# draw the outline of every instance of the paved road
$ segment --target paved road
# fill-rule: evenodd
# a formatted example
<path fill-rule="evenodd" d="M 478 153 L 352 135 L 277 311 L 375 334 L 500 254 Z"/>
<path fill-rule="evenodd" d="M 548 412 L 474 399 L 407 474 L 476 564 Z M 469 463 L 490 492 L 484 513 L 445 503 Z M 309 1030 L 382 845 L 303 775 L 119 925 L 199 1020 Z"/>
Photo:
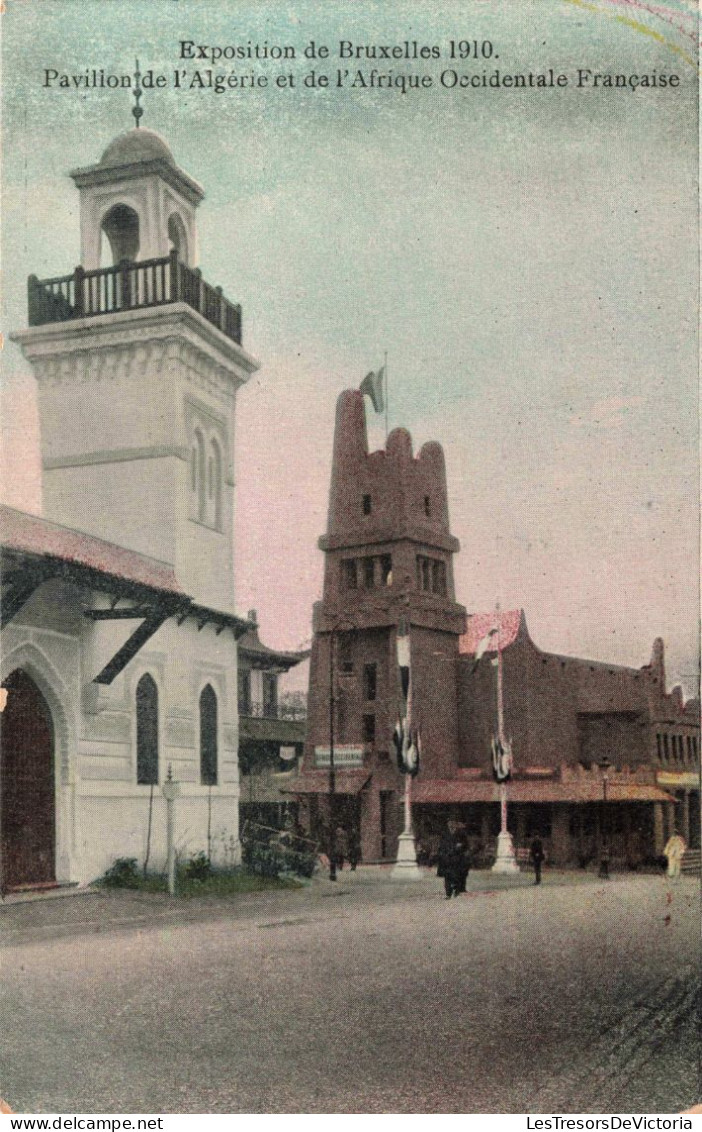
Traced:
<path fill-rule="evenodd" d="M 697 882 L 687 878 L 672 885 L 660 877 L 618 878 L 608 883 L 552 876 L 540 890 L 526 883 L 497 889 L 487 874 L 474 874 L 469 895 L 446 903 L 434 878 L 402 887 L 368 873 L 344 878 L 336 888 L 322 882 L 300 892 L 248 897 L 233 904 L 173 905 L 164 899 L 88 897 L 0 909 L 0 931 L 7 944 L 1 962 L 0 1091 L 18 1112 L 440 1112 L 676 1112 L 699 1100 L 696 1025 L 699 902 Z"/>

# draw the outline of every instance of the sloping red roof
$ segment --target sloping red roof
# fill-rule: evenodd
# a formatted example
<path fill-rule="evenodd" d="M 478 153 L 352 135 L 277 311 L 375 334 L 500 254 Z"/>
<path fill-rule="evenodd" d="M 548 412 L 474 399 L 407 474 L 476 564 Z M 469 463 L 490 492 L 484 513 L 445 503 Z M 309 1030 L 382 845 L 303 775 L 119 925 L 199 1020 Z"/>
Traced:
<path fill-rule="evenodd" d="M 493 628 L 497 627 L 499 631 L 499 644 L 501 649 L 507 648 L 516 640 L 524 612 L 520 609 L 506 611 L 471 614 L 467 620 L 467 631 L 459 638 L 459 653 L 464 654 L 474 654 L 480 643 Z M 497 652 L 498 644 L 498 637 L 496 633 L 491 637 L 485 652 Z"/>
<path fill-rule="evenodd" d="M 531 781 L 515 780 L 508 784 L 508 801 L 524 803 L 570 803 L 603 802 L 603 790 L 601 784 L 581 781 Z M 499 802 L 499 786 L 489 779 L 479 780 L 455 779 L 418 781 L 412 787 L 412 804 L 439 804 L 485 802 Z M 676 800 L 656 785 L 632 782 L 628 783 L 608 783 L 607 802 L 668 802 Z"/>
<path fill-rule="evenodd" d="M 49 558 L 90 568 L 114 577 L 178 595 L 184 594 L 178 583 L 172 566 L 88 534 L 50 522 L 41 518 L 0 504 L 0 545 L 12 551 Z"/>

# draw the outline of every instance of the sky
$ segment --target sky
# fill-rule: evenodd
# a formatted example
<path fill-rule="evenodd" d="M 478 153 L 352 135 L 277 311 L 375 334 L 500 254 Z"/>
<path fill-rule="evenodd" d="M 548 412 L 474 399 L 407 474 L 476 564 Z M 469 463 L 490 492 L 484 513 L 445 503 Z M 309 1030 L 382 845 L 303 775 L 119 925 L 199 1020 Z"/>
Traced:
<path fill-rule="evenodd" d="M 244 308 L 244 345 L 262 366 L 237 397 L 237 607 L 257 610 L 263 638 L 274 647 L 295 648 L 310 640 L 312 603 L 321 596 L 323 561 L 316 541 L 325 528 L 336 397 L 388 357 L 389 425 L 409 428 L 415 445 L 438 439 L 446 450 L 451 528 L 462 544 L 455 565 L 457 598 L 470 611 L 523 606 L 533 640 L 543 649 L 634 665 L 647 663 L 654 636 L 666 640 L 669 683 L 680 681 L 692 693 L 698 668 L 697 99 L 692 3 L 624 0 L 493 0 L 329 3 L 228 0 L 58 0 L 41 6 L 10 0 L 3 21 L 3 325 L 8 332 L 26 325 L 26 275 L 49 277 L 69 273 L 79 258 L 78 201 L 68 170 L 95 163 L 111 139 L 132 126 L 130 91 L 45 85 L 45 70 L 76 76 L 94 68 L 121 75 L 140 67 L 167 75 L 168 88 L 144 92 L 144 124 L 164 136 L 179 163 L 207 192 L 198 214 L 202 274 Z M 41 507 L 34 381 L 18 349 L 8 343 L 4 353 L 2 488 L 5 501 L 32 511 Z M 293 61 L 182 59 L 181 41 L 215 46 L 292 45 Z M 562 88 L 448 87 L 453 78 L 550 72 L 568 77 Z M 437 47 L 440 59 L 340 60 L 341 43 Z M 432 85 L 419 91 L 349 86 L 360 70 L 369 85 L 373 68 L 380 74 L 430 76 Z M 268 76 L 266 89 L 193 89 L 207 73 Z M 594 75 L 678 76 L 678 84 L 619 89 L 594 84 Z M 301 50 L 312 41 L 329 47 L 329 58 L 306 59 Z M 368 419 L 372 447 L 384 443 L 382 418 Z M 311 70 L 331 76 L 329 89 L 303 85 Z M 469 50 L 468 59 L 450 60 L 451 40 Z M 276 87 L 277 75 L 293 74 L 293 87 Z"/>

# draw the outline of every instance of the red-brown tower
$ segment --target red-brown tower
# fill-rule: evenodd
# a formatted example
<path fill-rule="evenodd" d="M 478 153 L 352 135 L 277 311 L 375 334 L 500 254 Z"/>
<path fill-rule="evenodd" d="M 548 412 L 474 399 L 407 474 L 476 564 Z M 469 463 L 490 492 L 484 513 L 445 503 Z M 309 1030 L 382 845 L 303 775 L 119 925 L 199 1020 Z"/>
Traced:
<path fill-rule="evenodd" d="M 316 833 L 329 819 L 329 748 L 333 734 L 336 775 L 334 823 L 360 830 L 364 860 L 394 859 L 401 823 L 403 776 L 398 772 L 392 738 L 400 701 L 396 638 L 401 622 L 409 628 L 412 678 L 412 722 L 420 729 L 422 746 L 421 778 L 451 778 L 457 764 L 458 729 L 455 686 L 459 635 L 465 631 L 465 609 L 455 602 L 452 558 L 460 543 L 450 534 L 444 457 L 440 444 L 428 442 L 414 458 L 410 434 L 402 428 L 392 431 L 383 450 L 368 453 L 364 400 L 360 391 L 346 391 L 338 398 L 327 530 L 319 544 L 325 555 L 323 600 L 314 607 L 307 736 L 299 796 L 307 803 L 309 825 Z"/>

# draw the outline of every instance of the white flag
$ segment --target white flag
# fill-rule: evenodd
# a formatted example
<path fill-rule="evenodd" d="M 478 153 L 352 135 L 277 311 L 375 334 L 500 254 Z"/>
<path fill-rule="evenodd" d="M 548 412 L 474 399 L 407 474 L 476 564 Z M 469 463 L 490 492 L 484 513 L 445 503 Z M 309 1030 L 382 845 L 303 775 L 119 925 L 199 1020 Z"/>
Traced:
<path fill-rule="evenodd" d="M 478 644 L 475 654 L 475 662 L 479 661 L 488 649 L 492 647 L 493 642 L 493 638 L 498 632 L 497 628 L 493 627 Z"/>

